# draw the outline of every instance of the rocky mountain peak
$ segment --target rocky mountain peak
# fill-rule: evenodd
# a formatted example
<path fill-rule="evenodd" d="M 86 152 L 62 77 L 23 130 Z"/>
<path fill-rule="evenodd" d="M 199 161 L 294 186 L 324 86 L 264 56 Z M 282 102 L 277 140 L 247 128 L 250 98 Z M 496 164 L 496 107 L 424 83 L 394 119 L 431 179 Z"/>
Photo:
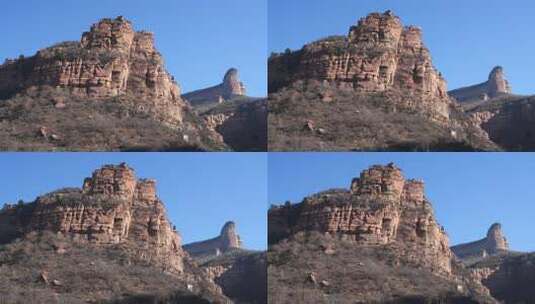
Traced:
<path fill-rule="evenodd" d="M 511 94 L 512 90 L 506 78 L 503 67 L 497 66 L 492 69 L 489 75 L 487 81 L 479 84 L 461 88 L 450 91 L 449 95 L 461 102 L 479 101 L 481 100 L 485 101 L 505 94 Z"/>
<path fill-rule="evenodd" d="M 511 87 L 506 79 L 502 66 L 498 66 L 493 69 L 489 75 L 488 86 L 488 94 L 490 98 L 495 97 L 501 94 L 508 94 L 512 93 Z"/>
<path fill-rule="evenodd" d="M 230 68 L 224 75 L 222 83 L 208 88 L 198 90 L 184 94 L 183 97 L 187 100 L 194 106 L 215 104 L 230 100 L 237 96 L 246 96 L 246 88 L 239 78 L 239 71 L 235 68 Z"/>
<path fill-rule="evenodd" d="M 226 222 L 221 231 L 220 237 L 222 241 L 224 250 L 227 250 L 231 248 L 241 248 L 241 241 L 239 235 L 237 234 L 236 227 L 235 223 L 231 221 L 227 222 L 227 224 Z"/>
<path fill-rule="evenodd" d="M 424 183 L 419 180 L 408 180 L 403 176 L 402 171 L 393 164 L 372 166 L 361 173 L 359 178 L 354 178 L 349 191 L 344 189 L 324 191 L 307 197 L 300 204 L 275 207 L 269 210 L 269 228 L 270 244 L 298 232 L 315 231 L 352 240 L 362 246 L 398 246 L 410 260 L 438 271 L 447 273 L 451 271 L 452 254 L 448 247 L 448 238 L 440 225 L 436 222 L 431 204 L 424 196 Z"/>
<path fill-rule="evenodd" d="M 412 26 L 404 27 L 400 18 L 390 11 L 383 13 L 372 13 L 358 21 L 356 25 L 350 27 L 348 36 L 333 36 L 307 44 L 299 51 L 275 55 L 270 58 L 270 91 L 274 92 L 281 87 L 287 86 L 299 80 L 307 80 L 312 79 L 330 82 L 352 88 L 357 91 L 371 93 L 391 91 L 400 91 L 411 94 L 417 102 L 409 106 L 419 108 L 439 120 L 449 118 L 449 102 L 447 94 L 447 85 L 440 73 L 434 68 L 430 53 L 422 41 L 422 32 L 420 28 Z"/>
<path fill-rule="evenodd" d="M 214 238 L 203 241 L 197 242 L 192 243 L 184 245 L 184 249 L 190 254 L 194 256 L 214 255 L 218 255 L 233 249 L 237 249 L 241 248 L 241 241 L 237 231 L 235 223 L 231 221 L 224 224 L 221 230 L 220 235 Z"/>
<path fill-rule="evenodd" d="M 121 16 L 114 19 L 105 18 L 91 26 L 90 31 L 83 33 L 81 40 L 82 47 L 89 48 L 116 49 L 123 49 L 128 50 L 132 45 L 136 33 L 133 28 L 132 23 Z"/>
<path fill-rule="evenodd" d="M 13 225 L 10 229 L 16 229 L 20 235 L 36 231 L 50 231 L 64 235 L 80 241 L 85 241 L 97 246 L 112 246 L 120 244 L 129 248 L 134 252 L 133 258 L 152 264 L 172 272 L 182 272 L 184 254 L 181 247 L 181 239 L 168 219 L 164 204 L 156 195 L 155 180 L 149 179 L 137 179 L 134 170 L 123 163 L 119 165 L 106 165 L 94 171 L 91 177 L 85 179 L 81 189 L 73 188 L 55 191 L 39 197 L 34 202 L 24 206 L 27 212 L 11 212 L 12 208 L 0 211 L 0 219 Z M 4 232 L 0 230 L 0 235 Z"/>
<path fill-rule="evenodd" d="M 509 250 L 509 246 L 501 227 L 501 224 L 497 223 L 494 223 L 489 229 L 487 233 L 487 238 L 489 253 L 495 253 L 501 250 Z"/>
<path fill-rule="evenodd" d="M 244 85 L 240 80 L 238 70 L 235 68 L 230 68 L 225 74 L 223 81 L 223 91 L 222 98 L 228 99 L 234 96 L 242 96 L 246 94 L 246 89 Z"/>
<path fill-rule="evenodd" d="M 501 227 L 501 224 L 495 222 L 489 229 L 485 238 L 481 239 L 477 241 L 456 245 L 451 248 L 454 253 L 458 257 L 462 259 L 466 258 L 483 257 L 496 254 L 500 252 L 507 251 L 509 250 L 509 246 Z"/>
<path fill-rule="evenodd" d="M 165 68 L 162 56 L 155 48 L 153 34 L 142 31 L 136 32 L 131 22 L 120 16 L 114 19 L 106 18 L 92 25 L 90 31 L 83 33 L 80 42 L 64 42 L 38 51 L 34 56 L 26 58 L 22 57 L 17 60 L 9 60 L 0 67 L 0 96 L 8 96 L 32 88 L 50 87 L 63 89 L 79 97 L 97 99 L 107 99 L 111 97 L 127 95 L 143 101 L 136 105 L 137 111 L 144 112 L 171 126 L 177 127 L 181 125 L 186 105 L 180 97 L 180 88 Z"/>

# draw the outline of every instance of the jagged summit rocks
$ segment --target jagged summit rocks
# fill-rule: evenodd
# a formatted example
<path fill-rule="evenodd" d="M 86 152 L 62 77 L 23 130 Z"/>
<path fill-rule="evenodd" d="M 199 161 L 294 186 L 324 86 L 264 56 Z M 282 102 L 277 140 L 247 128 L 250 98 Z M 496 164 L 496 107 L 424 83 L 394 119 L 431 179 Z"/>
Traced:
<path fill-rule="evenodd" d="M 215 254 L 218 255 L 226 252 L 230 250 L 239 249 L 241 248 L 241 241 L 239 236 L 237 233 L 235 222 L 230 221 L 225 223 L 221 230 L 220 235 L 215 238 L 203 241 L 193 243 L 184 245 L 184 248 L 188 253 L 194 256 L 201 255 L 211 255 Z"/>
<path fill-rule="evenodd" d="M 448 235 L 435 219 L 432 206 L 425 194 L 423 181 L 406 179 L 400 169 L 393 164 L 371 166 L 352 181 L 349 189 L 332 189 L 308 196 L 299 203 L 271 207 L 268 214 L 269 296 L 282 302 L 289 299 L 295 299 L 297 303 L 313 303 L 332 300 L 344 302 L 371 303 L 432 303 L 440 301 L 450 303 L 496 303 L 481 284 L 457 262 L 449 247 Z M 292 298 L 297 290 L 308 296 L 300 298 Z"/>
<path fill-rule="evenodd" d="M 155 179 L 137 179 L 134 169 L 123 163 L 118 165 L 105 165 L 93 172 L 92 176 L 85 179 L 81 188 L 65 188 L 39 196 L 34 202 L 5 206 L 0 212 L 0 262 L 5 265 L 6 258 L 9 262 L 9 276 L 3 276 L 0 288 L 4 295 L 6 287 L 13 283 L 13 296 L 21 283 L 27 292 L 17 292 L 16 302 L 31 302 L 28 298 L 48 299 L 49 296 L 68 303 L 105 302 L 113 300 L 129 302 L 130 297 L 135 300 L 138 296 L 163 303 L 179 302 L 192 303 L 230 303 L 213 280 L 196 265 L 182 248 L 180 236 L 167 216 L 164 204 L 157 195 Z M 21 247 L 25 249 L 15 254 Z"/>
<path fill-rule="evenodd" d="M 91 26 L 90 30 L 84 33 L 79 41 L 65 42 L 40 50 L 32 57 L 7 60 L 0 68 L 0 99 L 8 99 L 0 110 L 3 116 L 10 118 L 16 115 L 14 108 L 24 106 L 34 110 L 9 121 L 11 127 L 0 133 L 7 139 L 1 139 L 2 149 L 16 149 L 8 142 L 18 138 L 19 146 L 32 146 L 24 149 L 52 149 L 60 146 L 64 149 L 83 150 L 167 149 L 216 150 L 225 149 L 221 136 L 209 129 L 182 98 L 180 88 L 172 76 L 165 69 L 163 58 L 156 48 L 153 34 L 145 31 L 135 31 L 132 23 L 123 17 L 103 19 Z M 101 117 L 110 124 L 116 124 L 103 130 L 92 130 L 105 127 L 96 123 L 94 127 L 82 126 L 84 121 L 92 122 Z M 50 136 L 35 137 L 40 127 L 52 130 L 56 136 L 51 140 Z M 104 132 L 114 133 L 103 139 L 95 138 Z M 165 147 L 151 147 L 155 140 Z M 87 137 L 91 137 L 90 143 L 80 142 Z M 12 128 L 25 134 L 13 134 Z M 67 122 L 63 116 L 69 117 L 74 122 Z M 28 143 L 23 142 L 20 138 L 27 139 Z M 69 134 L 75 132 L 88 134 Z"/>
<path fill-rule="evenodd" d="M 246 89 L 244 84 L 240 81 L 238 71 L 236 68 L 230 68 L 226 73 L 223 80 L 223 84 L 222 97 L 225 99 L 229 99 L 235 96 L 241 96 L 246 95 Z"/>
<path fill-rule="evenodd" d="M 62 234 L 76 240 L 85 241 L 101 246 L 117 245 L 125 243 L 138 248 L 135 257 L 173 272 L 182 272 L 184 268 L 183 261 L 185 254 L 182 249 L 180 236 L 173 228 L 167 217 L 163 202 L 156 196 L 156 181 L 151 179 L 137 179 L 134 170 L 123 163 L 119 165 L 106 165 L 94 172 L 90 178 L 86 178 L 81 189 L 66 189 L 55 191 L 39 197 L 28 208 L 32 210 L 23 218 L 18 218 L 17 206 L 10 207 L 2 212 L 2 216 L 10 222 L 18 224 L 11 228 L 16 230 L 22 235 L 37 231 L 50 231 Z"/>
<path fill-rule="evenodd" d="M 296 57 L 295 70 L 290 70 L 287 81 L 294 81 L 298 79 L 314 79 L 332 81 L 343 83 L 357 90 L 372 92 L 382 92 L 393 88 L 409 90 L 421 96 L 432 97 L 444 103 L 448 103 L 446 83 L 440 74 L 433 66 L 429 51 L 422 42 L 421 29 L 413 26 L 403 27 L 399 18 L 389 11 L 384 13 L 372 13 L 358 21 L 358 24 L 351 27 L 348 36 L 334 36 L 305 45 Z M 280 60 L 285 61 L 283 56 L 272 58 L 271 63 L 275 69 Z M 447 118 L 447 110 L 444 106 L 436 111 Z M 271 86 L 270 91 L 276 90 L 279 86 L 270 81 Z"/>
<path fill-rule="evenodd" d="M 486 101 L 501 96 L 512 94 L 512 90 L 506 78 L 503 67 L 497 66 L 492 69 L 486 82 L 472 86 L 456 89 L 447 93 L 459 102 L 463 102 Z"/>
<path fill-rule="evenodd" d="M 474 126 L 448 95 L 446 81 L 433 65 L 430 52 L 422 41 L 422 30 L 414 26 L 403 26 L 399 17 L 388 11 L 384 13 L 372 13 L 359 20 L 357 24 L 350 27 L 348 36 L 332 36 L 307 44 L 298 50 L 271 55 L 268 63 L 269 75 L 268 86 L 270 94 L 269 121 L 269 150 L 452 150 L 495 149 L 482 130 Z M 418 126 L 419 131 L 413 130 L 414 126 Z M 317 127 L 310 128 L 309 122 Z"/>
<path fill-rule="evenodd" d="M 406 180 L 400 169 L 393 164 L 384 165 L 374 165 L 361 173 L 360 177 L 353 180 L 349 191 L 345 190 L 337 190 L 322 192 L 305 198 L 302 203 L 295 206 L 283 206 L 270 210 L 269 217 L 269 238 L 273 241 L 287 237 L 300 231 L 318 231 L 324 233 L 342 236 L 346 239 L 350 239 L 363 246 L 399 244 L 414 251 L 414 255 L 409 257 L 438 271 L 447 273 L 451 272 L 452 255 L 449 248 L 447 235 L 434 218 L 431 203 L 424 197 L 424 182 L 419 180 Z M 375 200 L 375 204 L 370 203 Z"/>
<path fill-rule="evenodd" d="M 495 222 L 489 229 L 486 237 L 480 240 L 468 243 L 461 244 L 450 247 L 456 256 L 462 259 L 469 258 L 485 257 L 489 255 L 493 255 L 505 252 L 509 250 L 509 246 L 507 241 L 501 228 L 501 224 Z"/>
<path fill-rule="evenodd" d="M 246 89 L 244 84 L 239 80 L 239 71 L 235 68 L 230 68 L 224 75 L 222 83 L 218 85 L 204 89 L 197 90 L 183 95 L 186 100 L 194 106 L 202 106 L 208 104 L 213 104 L 222 103 L 230 100 L 234 98 L 246 95 Z"/>
<path fill-rule="evenodd" d="M 177 84 L 164 68 L 162 56 L 155 48 L 153 34 L 148 32 L 135 32 L 131 22 L 122 17 L 114 19 L 103 19 L 92 26 L 90 31 L 83 34 L 80 42 L 73 42 L 61 43 L 52 47 L 38 51 L 34 57 L 5 63 L 0 69 L 0 92 L 10 92 L 28 88 L 47 86 L 65 88 L 75 94 L 95 98 L 106 98 L 130 93 L 145 98 L 146 107 L 148 112 L 153 108 L 155 113 L 166 108 L 168 115 L 169 123 L 180 123 L 183 115 L 181 111 L 184 106 L 184 102 L 180 97 L 180 89 Z"/>

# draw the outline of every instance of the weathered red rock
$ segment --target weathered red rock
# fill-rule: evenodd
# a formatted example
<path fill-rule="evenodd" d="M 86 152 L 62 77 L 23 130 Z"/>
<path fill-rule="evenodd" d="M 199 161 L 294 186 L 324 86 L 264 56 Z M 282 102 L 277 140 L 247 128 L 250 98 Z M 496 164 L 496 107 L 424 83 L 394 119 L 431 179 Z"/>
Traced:
<path fill-rule="evenodd" d="M 90 31 L 83 34 L 80 42 L 71 42 L 61 43 L 49 48 L 40 50 L 32 57 L 6 61 L 0 68 L 0 95 L 7 95 L 30 88 L 39 88 L 45 86 L 63 88 L 75 95 L 97 99 L 105 99 L 116 96 L 129 95 L 136 97 L 136 110 L 149 114 L 170 126 L 179 126 L 182 121 L 186 104 L 180 97 L 180 88 L 173 78 L 165 69 L 162 57 L 155 47 L 153 34 L 146 32 L 136 32 L 131 23 L 122 17 L 114 19 L 103 19 L 91 27 Z"/>
<path fill-rule="evenodd" d="M 230 221 L 225 224 L 222 229 L 220 235 L 214 238 L 208 240 L 187 244 L 183 246 L 184 250 L 194 256 L 201 255 L 210 255 L 215 254 L 217 255 L 233 249 L 237 249 L 241 248 L 241 241 L 239 235 L 237 234 L 236 227 L 234 222 Z"/>
<path fill-rule="evenodd" d="M 235 97 L 240 96 L 246 96 L 246 89 L 244 84 L 240 80 L 238 70 L 234 68 L 230 68 L 225 74 L 222 82 L 218 85 L 211 87 L 194 91 L 183 95 L 184 100 L 185 99 L 194 106 L 200 106 L 210 104 L 215 104 L 230 100 Z"/>
<path fill-rule="evenodd" d="M 398 17 L 389 11 L 384 13 L 373 13 L 360 20 L 357 25 L 351 27 L 347 37 L 331 37 L 305 45 L 300 51 L 272 56 L 269 61 L 270 77 L 270 92 L 276 91 L 279 87 L 287 85 L 298 80 L 314 79 L 346 84 L 356 90 L 367 92 L 382 92 L 392 90 L 400 90 L 411 93 L 414 104 L 426 104 L 425 108 L 431 114 L 440 118 L 448 118 L 450 101 L 447 95 L 447 85 L 440 73 L 433 66 L 429 51 L 422 42 L 422 30 L 414 26 L 404 27 Z"/>
<path fill-rule="evenodd" d="M 371 246 L 386 245 L 404 248 L 401 252 L 406 258 L 440 273 L 451 274 L 453 255 L 449 248 L 447 235 L 435 219 L 431 203 L 425 198 L 423 181 L 407 180 L 403 177 L 401 170 L 392 164 L 385 166 L 374 166 L 362 172 L 359 178 L 354 179 L 351 184 L 351 190 L 334 190 L 322 192 L 305 198 L 301 204 L 283 206 L 270 209 L 268 219 L 269 234 L 270 242 L 304 231 L 317 231 L 351 240 L 362 246 Z"/>
<path fill-rule="evenodd" d="M 0 220 L 18 227 L 20 232 L 27 233 L 46 230 L 56 232 L 70 237 L 75 240 L 92 243 L 97 246 L 117 246 L 133 244 L 135 249 L 131 254 L 137 259 L 171 272 L 182 272 L 184 268 L 183 258 L 186 256 L 181 247 L 181 238 L 173 228 L 166 215 L 166 211 L 162 201 L 156 196 L 156 181 L 148 179 L 137 179 L 134 171 L 125 164 L 117 165 L 107 165 L 95 171 L 91 177 L 85 179 L 82 189 L 75 189 L 71 188 L 60 190 L 38 197 L 28 214 L 21 215 L 14 209 L 3 210 L 0 214 Z"/>
<path fill-rule="evenodd" d="M 450 247 L 456 256 L 462 259 L 472 257 L 485 257 L 488 255 L 493 255 L 505 252 L 509 250 L 509 246 L 499 223 L 494 223 L 489 229 L 486 237 L 480 240 L 468 243 L 461 244 Z"/>
<path fill-rule="evenodd" d="M 460 102 L 465 102 L 491 99 L 503 95 L 511 94 L 512 90 L 506 78 L 502 66 L 497 66 L 489 73 L 488 81 L 475 85 L 461 88 L 450 91 L 448 94 Z"/>

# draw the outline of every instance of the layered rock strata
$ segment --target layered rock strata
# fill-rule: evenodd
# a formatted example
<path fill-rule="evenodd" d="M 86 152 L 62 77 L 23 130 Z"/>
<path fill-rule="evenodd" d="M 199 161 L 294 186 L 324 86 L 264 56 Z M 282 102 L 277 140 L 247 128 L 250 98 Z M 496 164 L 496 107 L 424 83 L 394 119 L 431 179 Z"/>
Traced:
<path fill-rule="evenodd" d="M 246 86 L 240 81 L 238 69 L 232 68 L 225 73 L 222 83 L 218 85 L 184 94 L 183 97 L 194 106 L 198 106 L 208 104 L 215 104 L 224 102 L 238 96 L 246 96 Z"/>
<path fill-rule="evenodd" d="M 177 273 L 183 272 L 185 254 L 181 246 L 181 239 L 167 218 L 164 203 L 156 196 L 156 181 L 149 179 L 137 179 L 134 171 L 125 164 L 118 165 L 107 165 L 95 171 L 91 177 L 85 179 L 82 189 L 71 188 L 59 190 L 39 197 L 32 203 L 25 207 L 25 212 L 14 212 L 18 207 L 7 208 L 0 213 L 0 219 L 4 218 L 17 226 L 18 231 L 23 234 L 42 231 L 51 231 L 65 235 L 77 240 L 91 243 L 97 246 L 126 246 L 133 245 L 136 249 L 133 254 L 135 259 L 160 267 L 166 271 Z"/>
<path fill-rule="evenodd" d="M 498 253 L 502 253 L 509 250 L 509 246 L 499 223 L 494 223 L 489 229 L 486 237 L 480 240 L 468 243 L 461 244 L 451 247 L 451 249 L 457 257 L 462 259 L 470 257 L 485 257 L 489 255 L 494 255 Z"/>
<path fill-rule="evenodd" d="M 503 95 L 511 94 L 512 90 L 506 78 L 502 66 L 496 66 L 490 73 L 487 81 L 476 85 L 461 88 L 450 91 L 448 94 L 453 97 L 459 102 L 484 101 Z"/>
<path fill-rule="evenodd" d="M 137 111 L 150 114 L 170 126 L 180 126 L 183 119 L 186 106 L 180 95 L 180 88 L 173 78 L 165 69 L 161 54 L 155 48 L 153 34 L 148 32 L 136 32 L 133 28 L 132 23 L 122 17 L 114 19 L 103 19 L 91 27 L 90 31 L 83 34 L 80 42 L 66 42 L 38 51 L 36 55 L 28 58 L 21 57 L 16 60 L 7 60 L 0 68 L 0 97 L 8 97 L 15 93 L 32 88 L 41 88 L 45 86 L 63 88 L 78 96 L 96 99 L 107 99 L 118 96 L 129 95 L 135 97 L 135 106 Z"/>
<path fill-rule="evenodd" d="M 400 254 L 406 259 L 443 274 L 451 274 L 452 270 L 453 255 L 448 246 L 448 238 L 442 227 L 436 222 L 431 204 L 424 195 L 424 185 L 422 181 L 405 179 L 400 169 L 391 164 L 386 166 L 374 166 L 362 172 L 360 176 L 352 181 L 350 190 L 331 190 L 307 197 L 300 204 L 283 206 L 270 209 L 268 218 L 269 240 L 271 244 L 296 233 L 305 231 L 317 231 L 355 241 L 359 246 L 388 246 L 399 249 Z"/>
<path fill-rule="evenodd" d="M 218 255 L 233 249 L 237 249 L 241 248 L 241 241 L 239 236 L 237 233 L 235 222 L 229 221 L 222 228 L 219 236 L 208 240 L 193 243 L 184 245 L 183 249 L 193 256 L 204 255 L 211 255 L 215 254 Z"/>
<path fill-rule="evenodd" d="M 447 119 L 449 115 L 449 109 L 450 101 L 447 95 L 447 85 L 440 73 L 434 68 L 429 51 L 423 43 L 421 29 L 413 26 L 403 27 L 400 19 L 391 12 L 373 13 L 360 20 L 357 25 L 351 27 L 348 36 L 333 36 L 304 46 L 300 51 L 281 54 L 272 56 L 269 62 L 270 73 L 269 90 L 273 92 L 297 80 L 313 79 L 341 83 L 356 90 L 366 92 L 382 92 L 392 90 L 399 90 L 411 93 L 413 99 L 404 106 L 425 110 L 438 119 Z"/>

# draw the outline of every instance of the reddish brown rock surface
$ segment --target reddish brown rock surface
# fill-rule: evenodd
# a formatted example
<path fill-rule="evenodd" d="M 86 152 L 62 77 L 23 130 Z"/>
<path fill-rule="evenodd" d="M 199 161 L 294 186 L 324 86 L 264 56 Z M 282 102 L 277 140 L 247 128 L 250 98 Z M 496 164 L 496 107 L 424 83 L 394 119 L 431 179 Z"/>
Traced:
<path fill-rule="evenodd" d="M 503 95 L 511 94 L 512 90 L 506 78 L 502 67 L 497 65 L 490 73 L 487 81 L 483 83 L 450 91 L 448 94 L 460 102 L 465 102 L 484 101 Z"/>
<path fill-rule="evenodd" d="M 351 27 L 347 36 L 332 36 L 308 44 L 299 50 L 272 55 L 268 62 L 269 113 L 268 118 L 268 144 L 270 151 L 479 151 L 499 150 L 497 146 L 490 141 L 486 133 L 448 96 L 446 82 L 433 65 L 430 52 L 422 41 L 422 29 L 412 26 L 404 27 L 398 17 L 388 10 L 384 13 L 373 13 L 363 18 L 355 25 Z"/>
<path fill-rule="evenodd" d="M 80 43 L 76 42 L 62 43 L 39 51 L 35 56 L 7 62 L 0 67 L 0 92 L 4 93 L 15 92 L 32 87 L 50 86 L 68 89 L 71 93 L 81 96 L 99 99 L 129 94 L 144 98 L 137 106 L 140 111 L 148 113 L 171 125 L 179 125 L 182 121 L 185 104 L 180 96 L 180 89 L 174 80 L 165 69 L 161 54 L 155 49 L 153 33 L 136 32 L 130 22 L 122 17 L 114 19 L 103 19 L 92 26 L 89 32 L 84 33 Z"/>
<path fill-rule="evenodd" d="M 241 241 L 239 236 L 236 230 L 236 226 L 234 222 L 231 221 L 226 223 L 222 228 L 219 236 L 212 239 L 207 240 L 188 244 L 184 245 L 184 249 L 190 254 L 194 256 L 201 255 L 212 255 L 214 254 L 218 255 L 227 251 L 241 248 Z"/>
<path fill-rule="evenodd" d="M 53 150 L 57 149 L 81 151 L 112 150 L 131 151 L 163 150 L 168 151 L 227 150 L 220 135 L 208 128 L 206 124 L 182 98 L 179 86 L 165 68 L 163 58 L 156 48 L 153 34 L 145 31 L 135 31 L 131 22 L 122 17 L 112 19 L 102 19 L 83 34 L 80 41 L 64 42 L 38 51 L 34 56 L 6 61 L 0 68 L 0 99 L 5 100 L 0 107 L 1 116 L 5 118 L 0 125 L 0 148 L 4 150 Z M 34 133 L 42 127 L 53 130 L 54 134 L 37 138 Z"/>
<path fill-rule="evenodd" d="M 499 223 L 494 223 L 489 229 L 486 237 L 480 240 L 468 243 L 461 244 L 450 247 L 456 256 L 462 259 L 466 258 L 483 257 L 490 255 L 494 255 L 499 253 L 503 253 L 509 250 L 509 246 Z"/>
<path fill-rule="evenodd" d="M 451 273 L 453 256 L 449 248 L 447 235 L 436 221 L 431 204 L 424 196 L 423 181 L 405 180 L 400 169 L 391 164 L 387 166 L 374 166 L 362 172 L 360 177 L 353 180 L 350 191 L 342 190 L 327 191 L 305 198 L 302 203 L 294 206 L 284 206 L 272 209 L 269 213 L 269 237 L 271 242 L 301 231 L 318 231 L 356 241 L 360 245 L 366 246 L 387 245 L 398 245 L 406 248 L 407 257 L 440 272 Z"/>
<path fill-rule="evenodd" d="M 306 197 L 301 203 L 293 205 L 288 202 L 283 206 L 270 208 L 268 215 L 268 239 L 270 246 L 268 253 L 268 297 L 271 303 L 285 303 L 295 299 L 295 303 L 329 303 L 338 301 L 346 303 L 497 303 L 474 275 L 457 262 L 448 244 L 448 237 L 442 227 L 436 221 L 431 203 L 426 199 L 423 181 L 406 179 L 399 168 L 392 164 L 384 166 L 376 165 L 362 172 L 358 178 L 353 179 L 350 189 L 337 189 L 325 191 Z"/>
<path fill-rule="evenodd" d="M 18 232 L 24 234 L 37 231 L 49 231 L 56 232 L 76 240 L 87 242 L 100 246 L 124 246 L 136 249 L 131 252 L 136 259 L 159 267 L 170 272 L 180 273 L 184 271 L 183 259 L 186 255 L 182 249 L 180 236 L 172 227 L 166 215 L 166 211 L 162 201 L 156 195 L 156 185 L 154 180 L 137 179 L 134 170 L 124 164 L 116 166 L 107 165 L 95 171 L 91 178 L 85 179 L 82 189 L 63 189 L 38 197 L 35 202 L 25 207 L 25 212 L 21 214 L 17 207 L 8 208 L 0 213 L 0 219 L 18 225 Z"/>
<path fill-rule="evenodd" d="M 233 99 L 233 98 L 246 95 L 246 89 L 244 84 L 239 80 L 239 73 L 237 69 L 231 67 L 225 74 L 222 83 L 218 85 L 204 89 L 197 90 L 183 95 L 184 98 L 194 106 L 200 106 L 208 104 L 221 103 Z"/>
<path fill-rule="evenodd" d="M 412 92 L 415 105 L 408 105 L 413 107 L 423 103 L 429 104 L 425 107 L 434 115 L 447 119 L 449 115 L 447 91 L 446 82 L 433 66 L 429 50 L 423 45 L 421 30 L 415 27 L 404 27 L 398 17 L 388 11 L 384 13 L 373 13 L 360 20 L 357 25 L 351 27 L 348 36 L 338 37 L 331 37 L 305 45 L 300 51 L 272 56 L 269 62 L 270 92 L 276 91 L 281 87 L 301 79 L 314 79 L 344 83 L 348 86 L 360 91 L 369 92 L 381 92 L 393 89 L 399 89 Z"/>

